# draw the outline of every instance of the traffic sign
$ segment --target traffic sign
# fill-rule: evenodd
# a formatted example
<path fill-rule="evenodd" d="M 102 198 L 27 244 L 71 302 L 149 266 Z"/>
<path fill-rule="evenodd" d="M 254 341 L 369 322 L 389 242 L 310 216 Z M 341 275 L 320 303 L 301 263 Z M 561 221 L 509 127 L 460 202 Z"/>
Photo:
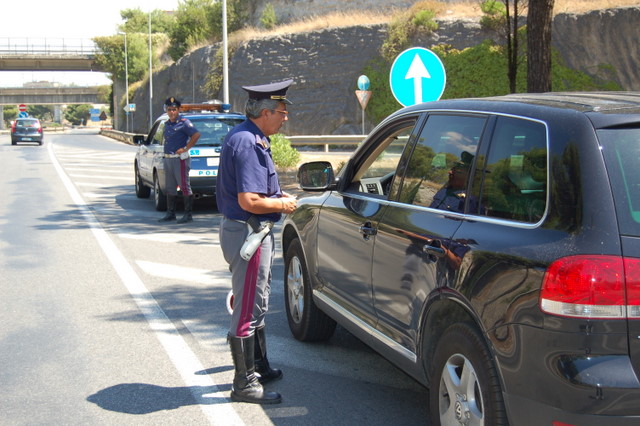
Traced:
<path fill-rule="evenodd" d="M 129 104 L 124 107 L 124 111 L 128 113 L 129 112 L 135 112 L 136 110 L 136 104 L 132 103 L 130 104 Z"/>
<path fill-rule="evenodd" d="M 358 89 L 361 91 L 367 91 L 369 90 L 370 82 L 369 78 L 365 75 L 360 75 L 357 81 Z"/>
<path fill-rule="evenodd" d="M 22 112 L 26 112 L 27 110 L 27 106 L 24 104 L 20 104 L 18 107 L 19 111 Z"/>
<path fill-rule="evenodd" d="M 355 93 L 363 110 L 365 109 L 372 94 L 372 92 L 371 91 L 363 90 L 356 90 Z"/>
<path fill-rule="evenodd" d="M 28 113 L 25 111 L 21 111 L 18 113 L 18 117 L 21 118 L 28 118 Z"/>
<path fill-rule="evenodd" d="M 390 76 L 390 84 L 393 95 L 401 105 L 408 106 L 424 102 L 439 100 L 446 85 L 446 74 L 442 62 L 436 54 L 426 48 L 414 47 L 406 50 L 398 55 L 391 67 Z"/>

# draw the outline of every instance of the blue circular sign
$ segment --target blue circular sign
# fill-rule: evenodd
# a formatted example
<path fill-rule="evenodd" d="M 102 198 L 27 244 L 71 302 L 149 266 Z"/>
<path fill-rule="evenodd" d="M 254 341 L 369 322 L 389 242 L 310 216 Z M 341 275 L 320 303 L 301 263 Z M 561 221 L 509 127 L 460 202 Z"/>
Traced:
<path fill-rule="evenodd" d="M 390 76 L 390 87 L 395 98 L 402 106 L 408 106 L 424 102 L 434 101 L 440 99 L 446 84 L 446 75 L 444 67 L 439 57 L 428 49 L 416 47 L 408 49 L 398 55 L 391 67 Z"/>
<path fill-rule="evenodd" d="M 364 91 L 370 90 L 369 89 L 370 85 L 370 81 L 368 77 L 365 75 L 360 75 L 357 81 L 358 89 Z"/>

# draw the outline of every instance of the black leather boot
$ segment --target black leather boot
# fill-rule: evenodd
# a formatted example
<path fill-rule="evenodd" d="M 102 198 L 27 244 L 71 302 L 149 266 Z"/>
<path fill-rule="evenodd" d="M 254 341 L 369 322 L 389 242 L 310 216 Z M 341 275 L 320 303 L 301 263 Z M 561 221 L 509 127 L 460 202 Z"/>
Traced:
<path fill-rule="evenodd" d="M 265 326 L 255 329 L 254 338 L 255 336 L 255 371 L 259 381 L 262 384 L 281 379 L 283 376 L 281 369 L 271 367 L 267 358 L 267 349 L 265 333 Z"/>
<path fill-rule="evenodd" d="M 176 203 L 176 199 L 177 197 L 173 195 L 167 195 L 167 210 L 165 214 L 162 218 L 157 221 L 161 222 L 165 222 L 172 221 L 176 219 L 175 213 Z"/>
<path fill-rule="evenodd" d="M 183 197 L 184 201 L 184 215 L 176 222 L 179 224 L 190 222 L 193 220 L 192 215 L 193 199 L 193 195 L 189 195 L 191 196 L 185 196 Z"/>
<path fill-rule="evenodd" d="M 254 336 L 244 337 L 245 338 L 228 336 L 235 369 L 235 373 L 231 393 L 231 401 L 261 404 L 276 404 L 281 402 L 281 396 L 278 392 L 265 391 L 255 375 L 254 355 L 255 347 L 254 343 L 255 341 Z"/>

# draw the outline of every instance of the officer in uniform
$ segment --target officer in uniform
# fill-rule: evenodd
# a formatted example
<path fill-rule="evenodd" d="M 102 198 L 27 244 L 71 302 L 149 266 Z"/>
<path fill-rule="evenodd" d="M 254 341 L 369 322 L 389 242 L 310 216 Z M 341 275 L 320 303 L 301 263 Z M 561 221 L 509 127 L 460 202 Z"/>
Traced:
<path fill-rule="evenodd" d="M 165 101 L 164 107 L 169 118 L 164 125 L 164 158 L 163 162 L 165 175 L 165 188 L 167 199 L 167 213 L 158 221 L 165 222 L 176 220 L 175 214 L 177 195 L 177 185 L 181 189 L 184 201 L 184 216 L 176 222 L 183 223 L 192 221 L 193 194 L 191 190 L 189 177 L 190 163 L 189 151 L 198 141 L 200 134 L 191 121 L 179 115 L 180 101 L 172 96 Z"/>
<path fill-rule="evenodd" d="M 229 264 L 232 275 L 232 289 L 234 297 L 234 305 L 228 337 L 235 369 L 231 398 L 235 401 L 263 404 L 281 403 L 281 394 L 264 390 L 261 384 L 282 378 L 282 371 L 270 366 L 266 355 L 265 320 L 270 292 L 271 270 L 275 249 L 273 232 L 268 232 L 249 261 L 244 259 L 240 252 L 249 231 L 247 222 L 264 224 L 278 222 L 283 214 L 294 212 L 297 203 L 295 197 L 282 192 L 271 153 L 269 136 L 277 133 L 288 117 L 286 93 L 293 80 L 286 80 L 281 82 L 256 86 L 243 86 L 249 97 L 245 107 L 247 120 L 231 130 L 224 140 L 220 160 L 216 198 L 219 211 L 223 214 L 220 226 L 220 242 L 224 257 Z"/>

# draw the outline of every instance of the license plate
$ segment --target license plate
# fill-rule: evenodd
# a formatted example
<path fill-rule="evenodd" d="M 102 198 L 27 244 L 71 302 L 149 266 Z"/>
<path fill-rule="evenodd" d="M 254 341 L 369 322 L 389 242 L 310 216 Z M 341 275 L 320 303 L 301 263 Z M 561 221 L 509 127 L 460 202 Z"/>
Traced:
<path fill-rule="evenodd" d="M 32 141 L 32 138 L 30 137 L 23 137 L 22 140 L 27 141 Z"/>

